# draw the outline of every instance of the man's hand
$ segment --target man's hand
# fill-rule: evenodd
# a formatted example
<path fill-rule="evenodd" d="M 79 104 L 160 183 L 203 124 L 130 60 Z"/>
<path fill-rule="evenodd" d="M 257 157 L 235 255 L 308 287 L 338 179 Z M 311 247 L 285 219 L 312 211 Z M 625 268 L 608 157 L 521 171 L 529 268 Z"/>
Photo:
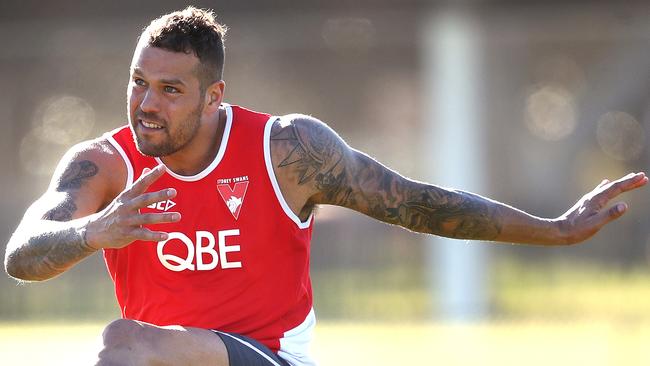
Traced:
<path fill-rule="evenodd" d="M 584 241 L 592 236 L 596 233 L 606 224 L 622 216 L 627 211 L 627 204 L 623 202 L 619 202 L 608 208 L 607 206 L 610 201 L 620 194 L 643 186 L 648 182 L 648 177 L 643 173 L 631 173 L 615 181 L 604 180 L 593 190 L 585 195 L 570 209 L 564 214 L 557 219 L 562 236 L 566 239 L 566 244 L 572 244 Z"/>
<path fill-rule="evenodd" d="M 176 195 L 176 191 L 172 188 L 149 193 L 145 193 L 148 187 L 165 173 L 164 165 L 160 165 L 152 170 L 143 174 L 133 185 L 122 192 L 103 210 L 91 216 L 86 228 L 85 239 L 88 246 L 94 249 L 109 248 L 121 248 L 137 240 L 150 241 L 162 241 L 167 239 L 168 233 L 153 231 L 142 227 L 142 225 L 175 222 L 181 219 L 180 213 L 175 212 L 167 213 L 151 213 L 141 214 L 138 210 L 149 205 L 172 198 Z"/>

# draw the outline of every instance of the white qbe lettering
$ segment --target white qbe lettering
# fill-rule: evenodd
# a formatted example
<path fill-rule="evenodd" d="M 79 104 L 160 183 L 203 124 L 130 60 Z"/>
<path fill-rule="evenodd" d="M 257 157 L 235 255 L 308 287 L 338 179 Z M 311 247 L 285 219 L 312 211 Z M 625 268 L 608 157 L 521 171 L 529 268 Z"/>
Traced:
<path fill-rule="evenodd" d="M 232 230 L 218 231 L 219 243 L 219 253 L 221 261 L 221 266 L 223 269 L 234 268 L 241 268 L 242 266 L 241 262 L 228 262 L 226 255 L 229 252 L 240 252 L 240 245 L 234 245 L 226 246 L 226 238 L 229 236 L 239 236 L 239 229 L 234 229 Z"/>
<path fill-rule="evenodd" d="M 211 232 L 205 231 L 197 231 L 195 243 L 183 233 L 175 232 L 170 232 L 167 240 L 158 243 L 157 248 L 158 257 L 164 267 L 172 271 L 179 272 L 184 270 L 188 270 L 192 271 L 196 270 L 203 271 L 215 269 L 220 263 L 222 269 L 238 268 L 242 268 L 242 263 L 238 261 L 229 262 L 227 257 L 227 253 L 240 251 L 240 245 L 226 245 L 226 239 L 231 236 L 239 236 L 241 232 L 237 229 L 218 231 L 218 253 L 215 249 L 215 237 Z M 172 254 L 168 254 L 164 253 L 164 246 L 172 240 L 180 240 L 187 248 L 187 258 L 182 258 Z M 209 254 L 212 259 L 209 263 L 204 263 L 203 254 Z M 193 261 L 196 256 L 196 267 Z"/>

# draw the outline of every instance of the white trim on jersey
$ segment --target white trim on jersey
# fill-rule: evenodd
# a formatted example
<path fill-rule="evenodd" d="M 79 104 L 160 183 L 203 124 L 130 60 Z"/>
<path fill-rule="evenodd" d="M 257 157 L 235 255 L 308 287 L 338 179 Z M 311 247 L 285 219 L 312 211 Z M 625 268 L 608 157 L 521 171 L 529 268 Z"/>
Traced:
<path fill-rule="evenodd" d="M 222 332 L 219 332 L 219 334 L 225 335 L 239 342 L 248 347 L 263 357 L 268 361 L 274 366 L 283 366 L 279 364 L 266 354 L 250 343 L 244 340 L 238 338 L 230 334 Z"/>
<path fill-rule="evenodd" d="M 313 211 L 305 222 L 302 222 L 298 216 L 294 213 L 287 203 L 281 191 L 274 172 L 271 158 L 270 147 L 270 135 L 273 124 L 279 117 L 272 116 L 266 123 L 264 133 L 264 156 L 268 175 L 270 179 L 277 198 L 286 215 L 300 228 L 304 229 L 309 227 L 313 218 Z"/>
<path fill-rule="evenodd" d="M 165 167 L 168 174 L 177 179 L 183 181 L 192 182 L 200 180 L 210 174 L 218 165 L 224 156 L 225 154 L 227 143 L 228 143 L 232 125 L 233 117 L 232 107 L 228 104 L 222 103 L 225 108 L 227 116 L 226 120 L 226 124 L 219 149 L 219 150 L 215 158 L 209 166 L 197 174 L 192 176 L 185 176 L 176 173 L 166 166 Z M 160 164 L 165 165 L 158 156 L 154 159 Z"/>
<path fill-rule="evenodd" d="M 134 174 L 133 167 L 128 157 L 123 149 L 115 139 L 112 135 L 115 133 L 115 130 L 108 133 L 104 134 L 104 136 L 109 142 L 118 152 L 121 156 L 126 166 L 127 172 L 127 180 L 125 185 L 125 189 L 129 187 L 133 184 Z"/>
<path fill-rule="evenodd" d="M 292 366 L 316 366 L 315 361 L 309 356 L 309 346 L 312 339 L 312 335 L 316 322 L 315 311 L 314 313 L 313 307 L 303 322 L 296 327 L 284 333 L 284 337 L 280 339 L 280 349 L 278 352 L 278 356 L 285 360 Z"/>

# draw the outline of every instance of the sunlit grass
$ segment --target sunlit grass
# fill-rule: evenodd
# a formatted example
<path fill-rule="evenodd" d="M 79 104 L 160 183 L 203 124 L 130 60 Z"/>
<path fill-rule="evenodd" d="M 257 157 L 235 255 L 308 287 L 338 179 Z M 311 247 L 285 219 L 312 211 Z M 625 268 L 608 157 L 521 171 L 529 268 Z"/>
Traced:
<path fill-rule="evenodd" d="M 315 352 L 323 365 L 515 365 L 541 366 L 574 365 L 650 365 L 650 350 L 646 347 L 650 337 L 650 324 L 638 324 L 616 325 L 605 323 L 573 323 L 505 322 L 473 325 L 392 325 L 324 324 L 318 329 Z"/>
<path fill-rule="evenodd" d="M 100 336 L 102 329 L 102 325 L 93 323 L 83 324 L 60 323 L 52 324 L 22 323 L 0 324 L 0 365 L 92 365 L 92 361 L 101 341 Z"/>
<path fill-rule="evenodd" d="M 417 324 L 371 324 L 324 322 L 317 325 L 313 349 L 313 353 L 321 365 L 376 365 L 500 365 L 554 366 L 563 365 L 650 365 L 650 351 L 646 345 L 650 340 L 650 323 L 568 322 L 509 321 L 469 325 Z M 96 349 L 103 324 L 0 324 L 0 364 L 7 365 L 89 365 Z"/>

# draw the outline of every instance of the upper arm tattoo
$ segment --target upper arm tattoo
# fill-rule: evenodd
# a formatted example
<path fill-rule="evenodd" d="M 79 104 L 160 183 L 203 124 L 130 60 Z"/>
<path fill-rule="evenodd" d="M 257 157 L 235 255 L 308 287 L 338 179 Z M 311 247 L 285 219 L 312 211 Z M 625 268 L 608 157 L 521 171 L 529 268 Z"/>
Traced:
<path fill-rule="evenodd" d="M 61 202 L 55 207 L 44 214 L 43 219 L 54 221 L 62 221 L 60 222 L 69 221 L 72 219 L 74 213 L 77 209 L 77 207 L 72 196 L 67 195 L 65 200 Z"/>
<path fill-rule="evenodd" d="M 86 181 L 96 175 L 99 170 L 96 164 L 89 160 L 83 160 L 81 161 L 74 161 L 69 164 L 59 179 L 56 181 L 54 189 L 58 192 L 62 192 L 66 193 L 65 199 L 57 204 L 57 206 L 49 210 L 43 215 L 43 219 L 55 221 L 70 221 L 78 208 L 75 203 L 76 193 L 83 185 Z"/>
<path fill-rule="evenodd" d="M 297 177 L 298 185 L 312 184 L 323 195 L 326 202 L 341 200 L 341 195 L 345 196 L 350 194 L 350 190 L 344 188 L 347 181 L 346 169 L 344 169 L 345 147 L 341 140 L 331 131 L 322 126 L 298 126 L 295 122 L 281 129 L 271 136 L 271 141 L 282 141 L 289 145 L 288 151 L 276 167 L 291 170 Z"/>
<path fill-rule="evenodd" d="M 294 122 L 271 135 L 271 140 L 282 141 L 287 145 L 284 150 L 288 151 L 276 167 L 282 169 L 287 169 L 290 174 L 294 174 L 299 185 L 311 184 L 316 191 L 314 203 L 333 204 L 353 209 L 385 222 L 402 226 L 411 230 L 456 238 L 465 238 L 491 240 L 497 237 L 501 230 L 498 214 L 499 208 L 494 202 L 470 193 L 452 190 L 412 181 L 385 167 L 366 155 L 351 149 L 331 130 L 318 123 L 298 123 Z"/>
<path fill-rule="evenodd" d="M 87 160 L 83 160 L 78 162 L 72 162 L 66 169 L 58 181 L 56 188 L 57 191 L 64 191 L 81 188 L 82 184 L 89 178 L 95 176 L 98 172 L 98 167 L 94 162 Z"/>

